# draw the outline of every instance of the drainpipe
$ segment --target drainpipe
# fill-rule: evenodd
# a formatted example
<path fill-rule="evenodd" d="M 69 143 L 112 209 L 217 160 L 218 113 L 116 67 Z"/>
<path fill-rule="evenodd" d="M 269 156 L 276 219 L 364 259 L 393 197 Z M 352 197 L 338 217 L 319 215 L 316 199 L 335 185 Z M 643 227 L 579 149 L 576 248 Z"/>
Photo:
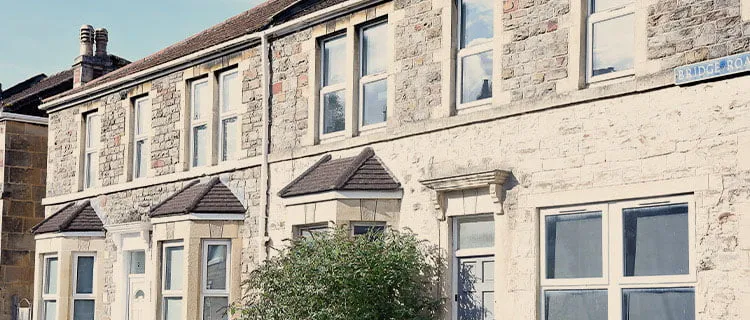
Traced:
<path fill-rule="evenodd" d="M 267 259 L 270 249 L 267 243 L 270 241 L 269 232 L 269 215 L 270 183 L 269 174 L 270 130 L 270 75 L 270 55 L 268 43 L 268 33 L 263 32 L 261 35 L 262 75 L 262 84 L 263 92 L 262 107 L 263 111 L 262 118 L 263 125 L 262 142 L 261 183 L 261 198 L 260 202 L 262 211 L 261 220 L 263 227 L 263 236 L 260 244 L 259 253 L 261 262 Z"/>

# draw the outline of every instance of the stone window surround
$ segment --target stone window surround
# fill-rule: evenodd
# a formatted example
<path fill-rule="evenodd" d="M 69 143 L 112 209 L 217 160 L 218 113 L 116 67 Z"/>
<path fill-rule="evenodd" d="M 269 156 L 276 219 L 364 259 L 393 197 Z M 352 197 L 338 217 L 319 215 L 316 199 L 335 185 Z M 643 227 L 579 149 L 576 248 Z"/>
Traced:
<path fill-rule="evenodd" d="M 132 155 L 124 159 L 129 159 L 126 169 L 128 178 L 129 181 L 146 178 L 151 176 L 151 139 L 150 134 L 153 132 L 151 127 L 147 128 L 143 134 L 138 135 L 136 132 L 137 110 L 138 104 L 143 101 L 148 101 L 148 120 L 146 124 L 150 126 L 152 122 L 153 109 L 149 95 L 145 94 L 134 97 L 130 99 L 130 103 L 126 117 L 126 134 L 129 140 L 131 137 L 133 142 L 127 141 L 126 148 L 129 152 L 126 151 L 126 154 L 131 153 Z M 136 155 L 135 151 L 136 145 L 139 141 L 144 141 L 147 146 L 144 156 L 146 157 L 146 167 L 139 170 L 145 170 L 143 177 L 135 177 Z"/>
<path fill-rule="evenodd" d="M 374 22 L 384 20 L 391 26 L 399 18 L 395 16 L 393 2 L 387 2 L 374 7 L 374 14 L 367 16 L 372 9 L 358 11 L 347 16 L 341 17 L 327 23 L 318 24 L 312 27 L 311 37 L 303 47 L 314 48 L 310 53 L 309 60 L 313 63 L 309 69 L 310 89 L 308 97 L 308 127 L 305 145 L 311 145 L 318 144 L 325 141 L 339 141 L 347 138 L 354 137 L 366 132 L 378 132 L 384 129 L 386 124 L 365 129 L 360 127 L 359 70 L 360 28 Z M 347 66 L 351 66 L 346 74 L 345 85 L 345 127 L 343 131 L 322 135 L 322 104 L 320 100 L 321 76 L 321 39 L 337 34 L 343 34 L 346 44 Z M 392 114 L 390 109 L 395 105 L 395 91 L 393 53 L 393 41 L 388 44 L 388 68 L 387 75 L 388 83 L 387 87 L 388 95 L 387 99 L 388 115 Z M 389 34 L 393 35 L 393 28 L 389 27 Z M 388 117 L 387 124 L 392 117 Z"/>
<path fill-rule="evenodd" d="M 695 236 L 696 231 L 695 218 L 695 203 L 692 194 L 650 198 L 635 200 L 614 201 L 603 203 L 549 208 L 540 210 L 539 228 L 540 284 L 543 292 L 540 298 L 540 310 L 544 310 L 544 291 L 549 290 L 606 290 L 609 298 L 608 308 L 609 318 L 618 318 L 622 313 L 622 289 L 631 288 L 695 288 L 697 284 L 697 266 Z M 689 273 L 684 275 L 625 277 L 617 272 L 622 266 L 622 237 L 610 235 L 623 231 L 622 219 L 612 218 L 625 208 L 650 206 L 656 203 L 663 204 L 688 203 Z M 545 217 L 551 215 L 568 214 L 572 211 L 579 212 L 587 212 L 598 211 L 602 212 L 602 276 L 598 278 L 546 279 L 546 247 Z M 694 317 L 697 318 L 698 308 Z"/>
<path fill-rule="evenodd" d="M 240 54 L 227 57 L 214 64 L 202 64 L 184 70 L 182 77 L 182 85 L 177 86 L 178 93 L 181 97 L 180 119 L 184 119 L 180 133 L 179 163 L 176 168 L 177 171 L 187 171 L 199 173 L 211 172 L 212 168 L 222 164 L 219 153 L 220 101 L 219 83 L 221 74 L 228 71 L 237 70 L 242 85 L 244 71 L 250 70 L 250 59 Z M 193 82 L 208 78 L 208 88 L 212 95 L 212 110 L 209 114 L 207 122 L 209 137 L 208 149 L 212 151 L 207 165 L 199 167 L 192 167 L 192 144 L 191 87 Z M 241 129 L 244 115 L 247 105 L 243 102 L 237 111 L 237 122 Z M 238 154 L 238 160 L 244 159 L 244 155 Z"/>
<path fill-rule="evenodd" d="M 599 81 L 587 82 L 588 57 L 588 15 L 590 0 L 579 0 L 580 5 L 571 4 L 568 15 L 570 28 L 568 35 L 569 56 L 568 71 L 568 77 L 558 81 L 557 93 L 562 93 L 581 90 L 590 87 L 595 87 L 618 83 L 636 78 L 658 73 L 662 68 L 659 60 L 648 60 L 647 29 L 648 7 L 652 0 L 634 0 L 635 36 L 634 69 L 632 75 Z"/>
<path fill-rule="evenodd" d="M 151 167 L 150 148 L 149 148 L 145 178 L 133 179 L 134 140 L 135 141 L 134 133 L 135 115 L 135 104 L 136 100 L 152 96 L 151 92 L 152 86 L 151 82 L 147 82 L 131 88 L 127 93 L 122 93 L 121 96 L 124 100 L 130 101 L 125 111 L 125 132 L 122 138 L 121 143 L 126 146 L 124 153 L 124 159 L 129 159 L 124 164 L 125 173 L 120 176 L 119 183 L 126 183 L 135 180 L 142 181 L 154 177 L 154 171 Z M 149 121 L 152 126 L 147 132 L 146 137 L 149 141 L 149 146 L 152 147 L 152 143 L 153 121 Z M 153 103 L 151 109 L 153 113 Z"/>
<path fill-rule="evenodd" d="M 462 13 L 461 4 L 466 0 L 453 0 L 454 14 L 455 18 L 453 23 L 455 30 L 452 43 L 455 48 L 451 55 L 455 54 L 455 67 L 456 71 L 455 82 L 455 105 L 456 112 L 471 109 L 482 108 L 480 107 L 491 105 L 494 98 L 494 94 L 498 92 L 495 84 L 500 82 L 495 80 L 498 70 L 496 65 L 501 63 L 502 51 L 497 51 L 497 36 L 502 27 L 498 20 L 502 21 L 502 1 L 494 1 L 495 5 L 493 9 L 493 39 L 487 42 L 471 47 L 461 48 L 460 44 L 461 40 L 461 17 Z M 463 82 L 462 79 L 462 59 L 466 57 L 492 51 L 493 61 L 493 72 L 491 76 L 493 85 L 493 97 L 466 103 L 461 103 L 462 87 Z M 501 28 L 497 28 L 499 24 Z"/>
<path fill-rule="evenodd" d="M 162 248 L 165 243 L 181 242 L 185 260 L 183 272 L 183 313 L 185 320 L 202 320 L 202 306 L 201 302 L 202 290 L 202 251 L 204 240 L 222 240 L 231 242 L 231 257 L 242 257 L 242 239 L 240 235 L 244 217 L 232 220 L 211 218 L 203 219 L 192 217 L 177 216 L 173 217 L 155 218 L 151 220 L 152 234 L 150 244 L 154 251 L 160 253 L 152 255 L 150 262 L 156 275 L 153 279 L 162 279 L 163 275 L 162 254 Z M 162 280 L 155 280 L 151 285 L 153 314 L 162 316 Z M 241 283 L 237 281 L 230 281 L 228 290 L 230 303 L 241 298 Z M 230 261 L 229 269 L 230 279 L 241 279 L 240 272 L 240 259 L 235 258 Z"/>
<path fill-rule="evenodd" d="M 96 256 L 94 266 L 94 293 L 92 298 L 95 302 L 95 318 L 103 313 L 102 305 L 104 298 L 103 290 L 97 290 L 96 285 L 104 282 L 104 271 L 99 259 L 106 250 L 103 232 L 82 232 L 74 233 L 44 234 L 35 237 L 36 241 L 36 252 L 35 291 L 41 293 L 34 296 L 35 314 L 42 315 L 44 306 L 42 302 L 42 296 L 44 281 L 45 257 L 56 256 L 58 261 L 57 301 L 57 314 L 58 318 L 72 317 L 73 311 L 73 295 L 75 277 L 74 273 L 74 258 L 79 254 Z"/>
<path fill-rule="evenodd" d="M 741 14 L 742 20 L 746 22 L 750 20 L 750 0 L 741 0 L 741 5 L 740 3 L 741 9 Z"/>
<path fill-rule="evenodd" d="M 101 177 L 98 168 L 94 168 L 96 175 L 91 186 L 87 187 L 85 181 L 87 177 L 86 170 L 86 153 L 97 153 L 97 164 L 99 164 L 101 159 L 101 132 L 102 124 L 101 114 L 98 114 L 100 109 L 98 104 L 93 104 L 86 107 L 79 108 L 79 112 L 76 116 L 78 124 L 79 122 L 78 139 L 79 150 L 78 163 L 77 178 L 78 184 L 77 189 L 80 191 L 87 189 L 100 187 L 101 181 Z M 100 129 L 98 134 L 100 139 L 95 147 L 90 148 L 86 146 L 87 142 L 88 124 L 88 117 L 92 115 L 96 115 L 99 117 Z"/>
<path fill-rule="evenodd" d="M 75 319 L 75 302 L 78 300 L 94 300 L 94 310 L 96 310 L 96 298 L 98 281 L 97 280 L 97 269 L 96 267 L 99 263 L 99 258 L 96 253 L 86 252 L 74 252 L 72 255 L 72 260 L 73 266 L 71 274 L 72 274 L 72 284 L 71 309 L 70 311 L 71 319 Z M 78 257 L 90 257 L 94 259 L 94 265 L 92 277 L 92 293 L 85 294 L 77 292 L 78 278 Z"/>

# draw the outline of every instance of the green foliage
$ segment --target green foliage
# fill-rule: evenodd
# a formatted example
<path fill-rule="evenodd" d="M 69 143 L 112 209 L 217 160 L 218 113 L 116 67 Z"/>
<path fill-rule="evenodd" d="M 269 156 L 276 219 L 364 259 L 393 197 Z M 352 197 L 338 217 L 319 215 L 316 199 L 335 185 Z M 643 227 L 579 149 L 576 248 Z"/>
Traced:
<path fill-rule="evenodd" d="M 252 273 L 246 284 L 247 292 L 243 302 L 232 307 L 232 313 L 244 320 L 279 320 L 300 319 L 323 320 L 386 320 L 424 320 L 437 319 L 442 302 L 436 293 L 443 262 L 436 248 L 421 241 L 411 232 L 388 231 L 384 233 L 353 237 L 343 228 L 329 233 L 320 233 L 311 238 L 291 240 L 290 245 L 268 260 Z"/>

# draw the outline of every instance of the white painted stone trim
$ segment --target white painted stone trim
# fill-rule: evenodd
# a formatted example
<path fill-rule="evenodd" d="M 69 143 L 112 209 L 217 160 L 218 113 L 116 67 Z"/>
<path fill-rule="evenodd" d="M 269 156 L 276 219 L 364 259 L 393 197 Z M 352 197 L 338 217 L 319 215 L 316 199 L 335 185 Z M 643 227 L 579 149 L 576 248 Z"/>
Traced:
<path fill-rule="evenodd" d="M 0 121 L 14 121 L 18 122 L 34 124 L 43 125 L 48 125 L 48 119 L 44 117 L 26 115 L 9 112 L 0 111 Z"/>
<path fill-rule="evenodd" d="M 189 213 L 191 214 L 186 214 L 170 216 L 166 217 L 156 217 L 151 219 L 153 225 L 173 222 L 186 221 L 244 221 L 245 216 L 240 214 L 226 214 L 204 213 Z"/>
<path fill-rule="evenodd" d="M 508 171 L 498 170 L 489 171 L 436 178 L 420 180 L 420 183 L 433 190 L 431 197 L 438 215 L 438 220 L 444 221 L 448 218 L 446 193 L 452 191 L 476 188 L 489 188 L 488 193 L 490 202 L 494 203 L 495 207 L 494 213 L 500 215 L 504 213 L 503 205 L 504 197 L 504 190 L 503 186 L 507 179 L 512 174 Z"/>
<path fill-rule="evenodd" d="M 742 0 L 740 5 L 741 7 L 741 16 L 743 21 L 750 21 L 750 0 Z"/>
<path fill-rule="evenodd" d="M 63 238 L 86 237 L 105 237 L 105 232 L 97 231 L 89 231 L 87 232 L 68 232 L 48 233 L 37 235 L 35 236 L 35 240 L 53 239 L 58 238 Z"/>
<path fill-rule="evenodd" d="M 309 203 L 321 202 L 330 200 L 349 199 L 402 199 L 403 195 L 403 190 L 397 190 L 393 191 L 333 191 L 316 194 L 291 197 L 284 201 L 285 206 L 290 206 Z"/>

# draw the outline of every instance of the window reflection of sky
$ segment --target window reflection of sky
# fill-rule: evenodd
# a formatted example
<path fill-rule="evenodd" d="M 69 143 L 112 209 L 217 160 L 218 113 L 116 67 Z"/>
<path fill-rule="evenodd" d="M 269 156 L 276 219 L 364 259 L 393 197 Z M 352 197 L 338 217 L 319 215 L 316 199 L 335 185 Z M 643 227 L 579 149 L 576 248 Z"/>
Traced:
<path fill-rule="evenodd" d="M 464 48 L 488 41 L 493 37 L 493 0 L 462 0 L 462 14 L 461 47 Z"/>
<path fill-rule="evenodd" d="M 592 76 L 602 75 L 607 73 L 632 69 L 634 63 L 633 59 L 634 47 L 634 14 L 619 17 L 594 23 L 592 33 L 593 38 L 592 49 Z"/>
<path fill-rule="evenodd" d="M 463 58 L 462 65 L 462 103 L 466 103 L 491 97 L 493 60 L 492 55 L 492 50 Z"/>

